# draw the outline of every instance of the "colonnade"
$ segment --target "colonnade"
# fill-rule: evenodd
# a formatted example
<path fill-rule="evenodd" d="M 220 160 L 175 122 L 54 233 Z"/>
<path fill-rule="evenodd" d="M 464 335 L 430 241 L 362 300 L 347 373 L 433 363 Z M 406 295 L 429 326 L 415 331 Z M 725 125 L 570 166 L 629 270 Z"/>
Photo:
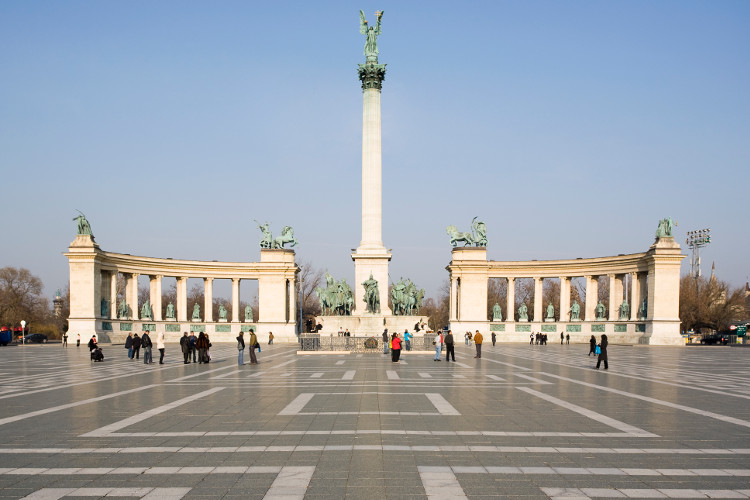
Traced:
<path fill-rule="evenodd" d="M 105 339 L 116 341 L 127 336 L 130 331 L 145 329 L 175 333 L 200 328 L 212 333 L 212 340 L 232 340 L 242 330 L 246 330 L 249 323 L 240 312 L 240 285 L 242 280 L 257 280 L 259 313 L 252 323 L 257 329 L 273 331 L 276 339 L 296 341 L 296 292 L 298 267 L 295 263 L 295 252 L 289 249 L 261 249 L 261 262 L 206 262 L 146 257 L 102 251 L 90 235 L 78 235 L 65 255 L 69 259 L 71 296 L 69 331 L 83 336 L 96 334 Z M 215 279 L 229 279 L 232 283 L 231 317 L 223 321 L 213 317 L 213 283 Z M 187 307 L 188 278 L 202 279 L 204 284 L 204 299 L 199 327 Z M 164 317 L 162 298 L 162 283 L 164 278 L 176 278 L 176 300 L 174 317 Z M 152 313 L 150 318 L 141 318 L 138 296 L 138 278 L 145 275 L 149 277 L 149 297 Z M 127 316 L 118 315 L 117 282 L 120 273 L 125 277 L 124 298 L 128 306 Z M 102 308 L 103 301 L 109 306 Z"/>
<path fill-rule="evenodd" d="M 565 331 L 587 337 L 591 333 L 617 334 L 619 341 L 633 343 L 677 344 L 681 342 L 679 327 L 679 273 L 681 260 L 685 257 L 673 237 L 662 237 L 657 239 L 647 252 L 609 257 L 547 261 L 488 261 L 484 247 L 454 248 L 451 263 L 447 268 L 450 274 L 450 326 L 458 331 L 479 329 L 497 331 L 502 339 L 518 341 L 536 331 Z M 500 322 L 488 317 L 488 281 L 492 278 L 507 279 L 507 301 L 502 306 L 503 318 Z M 533 315 L 526 320 L 516 319 L 517 308 L 515 298 L 516 281 L 529 277 L 534 283 Z M 546 305 L 543 301 L 544 279 L 558 279 L 560 284 L 559 307 L 552 322 L 546 318 Z M 571 279 L 585 278 L 585 303 L 580 305 L 580 317 L 571 317 Z M 609 296 L 606 302 L 607 313 L 605 317 L 596 318 L 598 298 L 598 278 L 606 275 L 609 280 Z M 622 302 L 627 301 L 629 309 L 624 317 L 620 315 Z M 626 294 L 624 288 L 626 279 L 630 283 Z"/>

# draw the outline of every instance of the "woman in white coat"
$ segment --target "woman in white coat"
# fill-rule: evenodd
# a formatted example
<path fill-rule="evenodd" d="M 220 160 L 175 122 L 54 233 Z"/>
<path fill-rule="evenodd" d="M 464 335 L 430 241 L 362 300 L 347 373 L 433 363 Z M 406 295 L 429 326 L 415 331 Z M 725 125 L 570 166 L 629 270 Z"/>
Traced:
<path fill-rule="evenodd" d="M 159 365 L 160 364 L 164 364 L 163 359 L 164 359 L 165 349 L 164 334 L 165 333 L 161 332 L 157 334 L 157 347 L 160 353 Z"/>

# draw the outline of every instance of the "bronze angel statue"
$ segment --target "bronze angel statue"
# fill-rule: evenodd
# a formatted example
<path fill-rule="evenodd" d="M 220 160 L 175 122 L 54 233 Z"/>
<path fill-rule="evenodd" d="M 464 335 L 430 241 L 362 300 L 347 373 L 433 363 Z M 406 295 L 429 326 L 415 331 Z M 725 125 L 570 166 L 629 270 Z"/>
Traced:
<path fill-rule="evenodd" d="M 377 36 L 381 34 L 381 21 L 384 11 L 376 11 L 377 20 L 375 26 L 376 27 L 369 26 L 364 14 L 362 10 L 360 10 L 360 33 L 366 35 L 366 40 L 364 48 L 364 53 L 366 56 L 368 62 L 373 62 L 377 63 L 377 58 L 379 51 L 377 45 Z"/>

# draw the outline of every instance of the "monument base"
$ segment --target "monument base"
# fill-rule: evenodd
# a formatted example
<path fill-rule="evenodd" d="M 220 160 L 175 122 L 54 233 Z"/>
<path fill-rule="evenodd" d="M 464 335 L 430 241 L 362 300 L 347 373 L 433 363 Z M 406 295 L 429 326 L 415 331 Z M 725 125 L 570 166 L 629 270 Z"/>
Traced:
<path fill-rule="evenodd" d="M 546 318 L 545 317 L 544 322 L 555 322 L 555 319 L 553 318 Z"/>
<path fill-rule="evenodd" d="M 390 333 L 398 332 L 403 333 L 405 329 L 415 334 L 414 326 L 418 322 L 427 324 L 428 317 L 424 316 L 405 316 L 365 314 L 361 316 L 317 316 L 314 321 L 323 327 L 319 333 L 322 335 L 337 335 L 340 330 L 344 331 L 348 329 L 353 336 L 380 336 L 386 327 Z"/>

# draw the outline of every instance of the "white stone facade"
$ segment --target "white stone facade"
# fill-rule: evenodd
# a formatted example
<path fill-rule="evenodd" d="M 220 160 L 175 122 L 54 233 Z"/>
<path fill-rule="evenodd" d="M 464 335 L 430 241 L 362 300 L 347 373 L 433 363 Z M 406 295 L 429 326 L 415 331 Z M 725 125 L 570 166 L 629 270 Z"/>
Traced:
<path fill-rule="evenodd" d="M 130 331 L 138 332 L 148 327 L 157 332 L 164 332 L 167 341 L 175 341 L 186 331 L 202 329 L 208 333 L 213 341 L 233 341 L 242 329 L 253 328 L 262 340 L 272 331 L 277 342 L 296 342 L 297 300 L 296 281 L 299 268 L 295 263 L 295 251 L 287 249 L 261 249 L 261 262 L 214 262 L 167 259 L 128 255 L 102 251 L 90 235 L 78 235 L 64 255 L 68 257 L 70 269 L 70 302 L 69 333 L 80 334 L 84 340 L 95 333 L 102 342 L 122 342 Z M 212 317 L 213 279 L 232 279 L 231 317 L 226 322 Z M 244 314 L 239 311 L 239 292 L 240 280 L 258 280 L 259 316 L 251 323 L 242 321 Z M 202 322 L 190 321 L 192 315 L 187 309 L 187 278 L 203 278 L 205 302 L 202 306 Z M 177 281 L 177 299 L 174 321 L 163 318 L 161 284 L 164 277 L 175 277 Z M 137 282 L 140 275 L 150 276 L 149 299 L 153 312 L 153 319 L 140 319 Z M 130 307 L 129 318 L 118 318 L 116 282 L 120 272 L 126 278 L 125 299 Z M 106 317 L 101 314 L 101 299 L 110 301 Z"/>
<path fill-rule="evenodd" d="M 561 332 L 571 337 L 571 342 L 586 342 L 592 334 L 598 337 L 604 332 L 611 343 L 667 345 L 685 345 L 680 333 L 679 304 L 680 262 L 686 256 L 681 254 L 680 247 L 672 237 L 661 237 L 644 253 L 585 259 L 542 261 L 488 261 L 484 247 L 454 248 L 448 269 L 450 274 L 450 328 L 460 335 L 464 332 L 478 330 L 487 336 L 494 330 L 500 342 L 528 342 L 530 333 L 547 333 L 550 342 L 558 340 Z M 534 315 L 526 322 L 516 320 L 515 279 L 530 278 L 534 280 Z M 504 321 L 491 321 L 487 315 L 488 282 L 489 278 L 506 278 L 508 283 L 506 304 L 501 304 Z M 557 314 L 558 320 L 553 323 L 544 321 L 544 309 L 542 299 L 543 280 L 551 278 L 559 278 L 561 292 Z M 586 281 L 585 304 L 581 304 L 581 319 L 573 320 L 570 316 L 571 296 L 570 279 L 582 276 Z M 610 290 L 606 318 L 595 319 L 599 276 L 609 276 Z M 619 320 L 619 307 L 625 298 L 630 306 L 630 316 L 626 319 Z M 624 275 L 630 275 L 631 287 L 625 295 L 623 285 Z M 644 298 L 647 302 L 647 314 L 639 317 L 639 308 Z"/>

